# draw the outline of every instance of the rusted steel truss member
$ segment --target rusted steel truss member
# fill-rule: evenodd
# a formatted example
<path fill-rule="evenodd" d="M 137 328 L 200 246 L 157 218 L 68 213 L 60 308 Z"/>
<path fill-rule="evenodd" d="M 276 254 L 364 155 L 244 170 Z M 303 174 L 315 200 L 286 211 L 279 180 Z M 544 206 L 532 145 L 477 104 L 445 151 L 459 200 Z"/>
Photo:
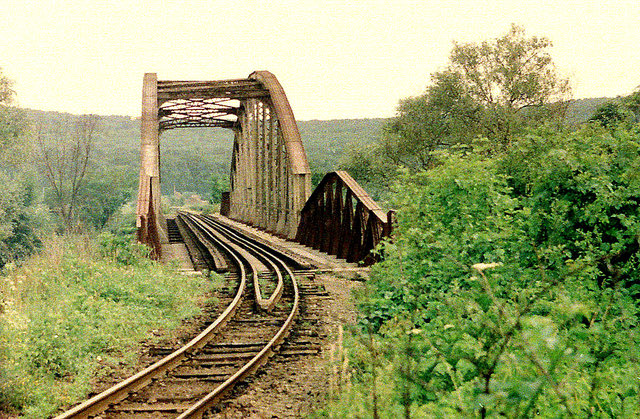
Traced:
<path fill-rule="evenodd" d="M 294 116 L 283 89 L 273 74 L 265 71 L 253 72 L 248 78 L 265 87 L 269 93 L 268 97 L 251 98 L 243 101 L 238 111 L 231 169 L 231 186 L 228 216 L 290 239 L 295 237 L 300 219 L 300 213 L 311 192 L 311 175 L 305 152 Z"/>
<path fill-rule="evenodd" d="M 365 264 L 371 264 L 377 259 L 371 252 L 383 238 L 390 235 L 392 227 L 393 212 L 385 213 L 378 205 L 357 183 L 346 171 L 336 171 L 326 175 L 315 190 L 302 210 L 302 217 L 295 240 L 300 243 L 339 257 L 351 262 L 361 261 Z"/>
<path fill-rule="evenodd" d="M 294 238 L 299 224 L 301 210 L 310 194 L 310 172 L 306 156 L 293 114 L 283 89 L 273 74 L 266 71 L 253 72 L 247 79 L 212 81 L 158 81 L 155 73 L 148 73 L 144 76 L 141 133 L 141 165 L 137 212 L 138 238 L 154 247 L 156 255 L 160 255 L 162 244 L 168 243 L 165 220 L 161 211 L 160 198 L 160 169 L 159 135 L 163 130 L 194 127 L 217 127 L 231 129 L 235 132 L 231 173 L 231 190 L 225 206 L 230 217 L 288 238 Z M 157 243 L 149 242 L 148 237 L 157 237 Z M 155 222 L 148 222 L 151 216 Z"/>
<path fill-rule="evenodd" d="M 142 102 L 141 135 L 141 161 L 137 209 L 137 240 L 152 247 L 152 256 L 159 258 L 161 254 L 161 242 L 168 242 L 168 238 L 165 221 L 161 211 L 159 151 L 158 103 L 157 98 L 157 74 L 146 73 L 143 81 Z"/>

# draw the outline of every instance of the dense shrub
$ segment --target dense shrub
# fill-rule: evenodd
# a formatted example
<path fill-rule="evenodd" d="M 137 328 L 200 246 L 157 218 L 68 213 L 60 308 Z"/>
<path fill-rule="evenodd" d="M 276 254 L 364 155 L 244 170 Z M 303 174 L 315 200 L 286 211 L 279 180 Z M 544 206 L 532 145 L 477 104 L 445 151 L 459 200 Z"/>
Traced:
<path fill-rule="evenodd" d="M 396 196 L 399 223 L 395 240 L 384 247 L 386 260 L 374 267 L 367 289 L 359 298 L 361 315 L 358 331 L 345 348 L 352 375 L 349 390 L 320 415 L 339 417 L 533 417 L 637 417 L 640 413 L 638 305 L 640 214 L 640 136 L 635 132 L 588 129 L 570 134 L 539 132 L 528 136 L 503 155 L 489 159 L 476 154 L 450 156 L 442 166 L 427 172 L 404 176 Z"/>
<path fill-rule="evenodd" d="M 132 242 L 132 237 L 127 235 L 118 235 L 108 232 L 103 232 L 98 237 L 99 252 L 102 257 L 109 259 L 124 265 L 132 265 L 149 262 L 148 258 L 150 253 L 149 248 L 144 244 Z"/>
<path fill-rule="evenodd" d="M 33 222 L 29 207 L 30 201 L 31 190 L 29 186 L 22 186 L 15 181 L 10 179 L 0 172 L 0 182 L 3 186 L 0 196 L 0 269 L 8 263 L 21 260 L 35 251 L 41 244 L 33 228 Z"/>

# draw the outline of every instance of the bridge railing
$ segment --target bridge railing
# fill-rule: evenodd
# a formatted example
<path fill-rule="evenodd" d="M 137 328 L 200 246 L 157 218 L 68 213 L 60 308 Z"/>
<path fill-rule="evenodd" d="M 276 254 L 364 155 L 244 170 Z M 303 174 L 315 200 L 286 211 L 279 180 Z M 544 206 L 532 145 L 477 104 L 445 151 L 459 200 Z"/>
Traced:
<path fill-rule="evenodd" d="M 371 264 L 377 260 L 371 252 L 383 238 L 391 234 L 393 220 L 393 211 L 386 213 L 379 206 L 347 172 L 343 171 L 330 172 L 325 176 L 307 201 L 301 212 L 301 218 L 295 241 L 346 260 L 350 262 L 362 262 L 367 265 Z"/>

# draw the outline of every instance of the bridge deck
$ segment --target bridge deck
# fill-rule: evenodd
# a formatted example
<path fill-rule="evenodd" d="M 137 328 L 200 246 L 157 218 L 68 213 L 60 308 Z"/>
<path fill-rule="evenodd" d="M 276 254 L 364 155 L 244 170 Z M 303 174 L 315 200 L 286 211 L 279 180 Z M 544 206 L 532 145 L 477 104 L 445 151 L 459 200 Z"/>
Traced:
<path fill-rule="evenodd" d="M 163 251 L 161 261 L 166 263 L 168 262 L 175 261 L 179 264 L 179 268 L 180 272 L 188 275 L 197 274 L 197 271 L 194 270 L 193 264 L 189 256 L 188 251 L 184 243 L 171 243 L 163 245 Z"/>
<path fill-rule="evenodd" d="M 219 221 L 239 230 L 248 235 L 259 240 L 266 242 L 284 252 L 306 263 L 323 271 L 340 271 L 344 270 L 348 271 L 352 270 L 356 271 L 362 269 L 355 263 L 349 263 L 332 255 L 329 255 L 298 243 L 281 238 L 261 230 L 233 220 L 215 213 L 214 217 Z"/>
<path fill-rule="evenodd" d="M 217 220 L 254 238 L 269 244 L 289 255 L 311 268 L 315 268 L 321 271 L 340 272 L 366 272 L 367 268 L 360 267 L 355 263 L 349 263 L 332 255 L 327 254 L 295 242 L 284 239 L 247 225 L 230 219 L 218 214 L 213 215 Z M 186 247 L 183 243 L 173 243 L 163 246 L 163 261 L 167 262 L 175 260 L 179 263 L 183 272 L 187 274 L 190 274 L 195 272 Z"/>

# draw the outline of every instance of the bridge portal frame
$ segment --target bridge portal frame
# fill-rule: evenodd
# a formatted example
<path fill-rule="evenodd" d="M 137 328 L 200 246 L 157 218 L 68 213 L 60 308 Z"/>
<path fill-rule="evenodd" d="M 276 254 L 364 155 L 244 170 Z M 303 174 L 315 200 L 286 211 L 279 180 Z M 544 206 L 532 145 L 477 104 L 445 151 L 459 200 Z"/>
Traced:
<path fill-rule="evenodd" d="M 160 186 L 160 132 L 167 129 L 191 127 L 220 127 L 232 129 L 235 133 L 231 169 L 231 190 L 229 196 L 229 217 L 290 239 L 295 238 L 302 210 L 311 192 L 311 173 L 294 115 L 282 87 L 274 75 L 267 71 L 256 71 L 246 79 L 214 81 L 158 81 L 156 73 L 146 73 L 143 80 L 142 101 L 140 182 L 137 207 L 138 240 L 152 246 L 157 257 L 161 255 L 162 245 L 168 243 L 166 221 L 162 212 Z"/>

